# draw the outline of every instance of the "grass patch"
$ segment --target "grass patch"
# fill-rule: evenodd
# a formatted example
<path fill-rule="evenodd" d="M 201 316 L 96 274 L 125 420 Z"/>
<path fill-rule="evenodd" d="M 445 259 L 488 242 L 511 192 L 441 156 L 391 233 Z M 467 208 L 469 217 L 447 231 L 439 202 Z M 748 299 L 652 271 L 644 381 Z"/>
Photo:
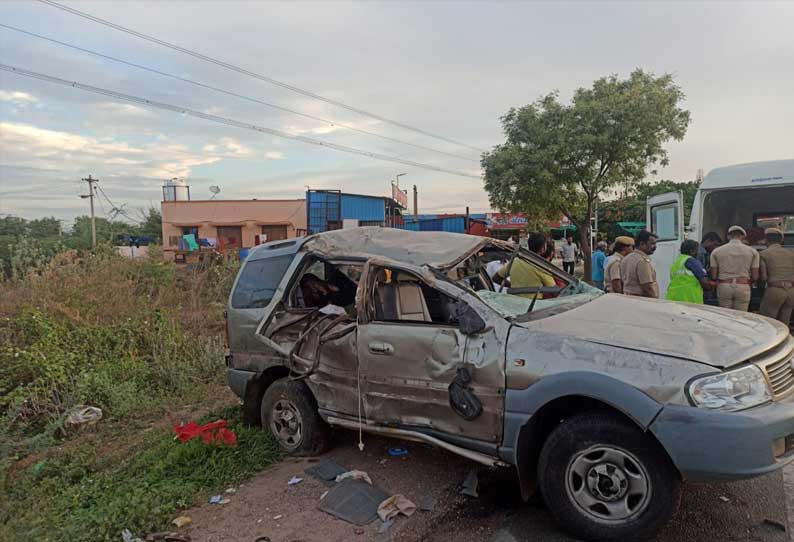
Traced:
<path fill-rule="evenodd" d="M 236 448 L 206 445 L 198 438 L 184 444 L 174 439 L 173 430 L 162 428 L 136 434 L 135 453 L 119 458 L 111 447 L 122 427 L 107 428 L 103 436 L 71 446 L 51 449 L 26 468 L 13 472 L 8 464 L 5 470 L 4 493 L 0 510 L 0 540 L 94 542 L 120 539 L 122 529 L 127 528 L 139 536 L 166 528 L 179 510 L 192 506 L 214 492 L 235 484 L 261 470 L 279 457 L 278 447 L 270 435 L 259 428 L 243 426 L 239 406 L 233 406 L 204 416 L 200 423 L 226 418 L 239 440 Z"/>

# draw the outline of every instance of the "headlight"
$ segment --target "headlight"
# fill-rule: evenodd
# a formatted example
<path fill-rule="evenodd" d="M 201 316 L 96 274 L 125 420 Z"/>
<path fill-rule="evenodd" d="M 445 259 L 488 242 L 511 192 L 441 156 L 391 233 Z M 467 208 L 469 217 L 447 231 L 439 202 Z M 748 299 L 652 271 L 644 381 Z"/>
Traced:
<path fill-rule="evenodd" d="M 703 408 L 727 411 L 734 411 L 749 408 L 772 400 L 766 381 L 760 369 L 754 365 L 749 365 L 740 369 L 697 379 L 691 382 L 689 386 L 689 395 L 696 405 Z"/>

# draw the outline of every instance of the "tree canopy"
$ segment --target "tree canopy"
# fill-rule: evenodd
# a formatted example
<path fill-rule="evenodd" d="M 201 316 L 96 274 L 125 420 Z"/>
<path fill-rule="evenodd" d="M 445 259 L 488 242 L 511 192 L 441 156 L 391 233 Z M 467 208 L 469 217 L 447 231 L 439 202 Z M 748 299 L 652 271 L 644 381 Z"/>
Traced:
<path fill-rule="evenodd" d="M 558 92 L 553 92 L 526 106 L 510 109 L 501 119 L 506 141 L 482 156 L 486 190 L 492 206 L 505 211 L 522 212 L 556 221 L 562 214 L 575 223 L 582 234 L 582 247 L 585 254 L 585 279 L 590 278 L 590 222 L 596 200 L 618 188 L 628 189 L 644 180 L 647 175 L 656 173 L 656 167 L 668 165 L 668 154 L 664 146 L 667 141 L 683 139 L 690 120 L 690 113 L 679 106 L 684 97 L 683 92 L 668 73 L 658 77 L 637 68 L 626 80 L 613 75 L 599 79 L 589 88 L 578 88 L 569 104 L 560 103 Z"/>

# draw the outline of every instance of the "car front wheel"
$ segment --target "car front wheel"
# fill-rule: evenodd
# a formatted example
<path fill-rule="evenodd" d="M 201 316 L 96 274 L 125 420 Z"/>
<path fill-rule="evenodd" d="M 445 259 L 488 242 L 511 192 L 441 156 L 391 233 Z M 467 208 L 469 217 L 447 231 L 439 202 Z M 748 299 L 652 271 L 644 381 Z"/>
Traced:
<path fill-rule="evenodd" d="M 660 445 L 628 421 L 609 414 L 578 415 L 566 420 L 554 429 L 544 444 L 538 466 L 541 491 L 548 507 L 561 525 L 576 536 L 587 540 L 604 541 L 644 540 L 653 537 L 673 515 L 677 509 L 680 498 L 680 483 L 678 474 Z"/>
<path fill-rule="evenodd" d="M 283 450 L 293 455 L 304 456 L 319 455 L 327 449 L 331 430 L 318 414 L 316 403 L 311 392 L 305 383 L 282 378 L 272 383 L 265 392 L 261 405 L 261 418 L 264 428 L 270 431 Z"/>

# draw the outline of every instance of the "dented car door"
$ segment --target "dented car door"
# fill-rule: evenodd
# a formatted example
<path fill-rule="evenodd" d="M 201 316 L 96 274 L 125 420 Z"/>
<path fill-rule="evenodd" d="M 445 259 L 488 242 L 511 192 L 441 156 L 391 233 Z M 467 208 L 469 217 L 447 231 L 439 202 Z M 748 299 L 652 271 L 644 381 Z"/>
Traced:
<path fill-rule="evenodd" d="M 502 432 L 504 385 L 504 347 L 508 326 L 474 296 L 450 282 L 439 278 L 426 268 L 372 261 L 366 265 L 359 287 L 358 302 L 358 357 L 361 365 L 364 408 L 368 422 L 403 427 L 490 442 L 498 442 Z M 469 314 L 482 323 L 477 333 L 472 333 L 459 323 L 462 314 Z"/>

